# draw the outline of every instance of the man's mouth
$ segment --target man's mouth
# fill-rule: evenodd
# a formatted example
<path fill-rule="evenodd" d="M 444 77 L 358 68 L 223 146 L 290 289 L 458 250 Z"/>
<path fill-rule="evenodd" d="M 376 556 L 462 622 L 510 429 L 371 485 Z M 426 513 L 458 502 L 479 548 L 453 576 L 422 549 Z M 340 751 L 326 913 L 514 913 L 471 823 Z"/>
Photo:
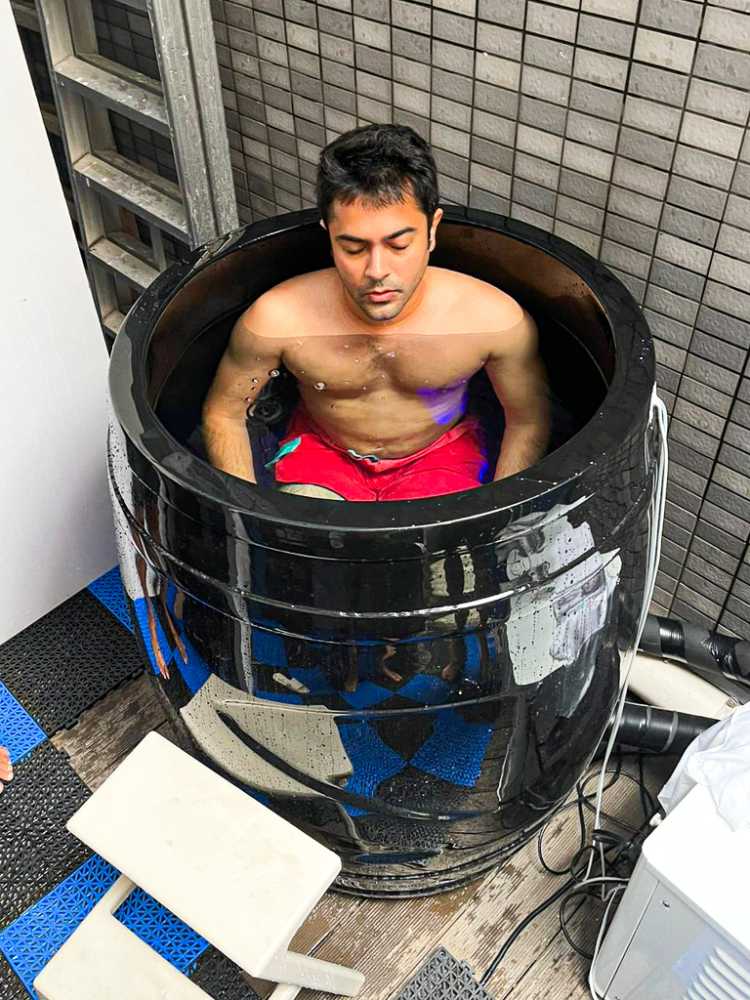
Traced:
<path fill-rule="evenodd" d="M 365 294 L 371 301 L 380 302 L 388 301 L 397 294 L 395 290 L 387 289 L 383 290 L 374 290 Z"/>

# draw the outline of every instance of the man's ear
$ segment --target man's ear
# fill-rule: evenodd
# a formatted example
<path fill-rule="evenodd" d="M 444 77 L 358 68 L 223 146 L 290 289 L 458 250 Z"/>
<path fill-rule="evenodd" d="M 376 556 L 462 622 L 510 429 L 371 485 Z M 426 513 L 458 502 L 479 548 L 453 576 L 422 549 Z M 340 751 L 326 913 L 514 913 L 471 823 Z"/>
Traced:
<path fill-rule="evenodd" d="M 429 251 L 431 252 L 435 249 L 436 243 L 436 230 L 443 216 L 443 210 L 439 207 L 434 213 L 429 236 Z"/>

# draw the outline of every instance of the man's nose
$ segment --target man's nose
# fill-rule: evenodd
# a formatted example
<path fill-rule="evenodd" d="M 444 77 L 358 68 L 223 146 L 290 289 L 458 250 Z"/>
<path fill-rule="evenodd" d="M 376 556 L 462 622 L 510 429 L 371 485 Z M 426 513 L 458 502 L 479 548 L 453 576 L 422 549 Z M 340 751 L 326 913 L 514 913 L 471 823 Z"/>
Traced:
<path fill-rule="evenodd" d="M 381 247 L 377 247 L 372 249 L 369 254 L 365 274 L 368 279 L 372 281 L 380 281 L 384 280 L 388 273 L 384 253 Z"/>

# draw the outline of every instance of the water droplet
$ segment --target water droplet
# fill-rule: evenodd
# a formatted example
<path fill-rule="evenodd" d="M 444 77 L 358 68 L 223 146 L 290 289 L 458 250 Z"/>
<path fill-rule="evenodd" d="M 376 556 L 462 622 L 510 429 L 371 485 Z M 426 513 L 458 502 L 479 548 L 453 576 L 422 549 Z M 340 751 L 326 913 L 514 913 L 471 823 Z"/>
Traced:
<path fill-rule="evenodd" d="M 274 378 L 280 375 L 280 373 L 278 369 L 272 369 L 268 373 L 270 377 Z"/>
<path fill-rule="evenodd" d="M 385 356 L 389 358 L 395 358 L 396 356 L 396 352 L 394 351 L 390 351 L 392 352 L 387 352 Z"/>
<path fill-rule="evenodd" d="M 314 384 L 314 388 L 318 391 L 323 391 L 326 387 L 326 386 L 325 382 L 319 381 Z"/>
<path fill-rule="evenodd" d="M 258 378 L 253 378 L 252 377 L 251 382 L 252 385 L 256 385 L 258 382 Z"/>
<path fill-rule="evenodd" d="M 363 385 L 362 388 L 363 391 L 366 391 L 368 387 L 367 385 Z"/>

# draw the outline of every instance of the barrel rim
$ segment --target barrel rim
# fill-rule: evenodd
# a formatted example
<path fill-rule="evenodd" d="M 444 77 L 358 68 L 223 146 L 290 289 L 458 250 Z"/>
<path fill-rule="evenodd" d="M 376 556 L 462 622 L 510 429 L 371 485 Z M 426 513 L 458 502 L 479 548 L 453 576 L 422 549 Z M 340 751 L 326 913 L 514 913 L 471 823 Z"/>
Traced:
<path fill-rule="evenodd" d="M 598 476 L 610 450 L 620 447 L 632 431 L 634 421 L 648 410 L 654 383 L 654 354 L 648 324 L 629 290 L 607 267 L 568 241 L 523 222 L 475 209 L 445 205 L 442 225 L 469 225 L 499 233 L 545 253 L 570 269 L 585 283 L 602 308 L 616 350 L 613 376 L 600 408 L 573 437 L 528 470 L 506 479 L 461 492 L 417 500 L 340 503 L 266 490 L 215 469 L 178 442 L 161 422 L 147 399 L 147 361 L 152 333 L 162 313 L 196 273 L 229 254 L 261 240 L 318 224 L 317 209 L 290 213 L 249 225 L 203 246 L 162 273 L 131 308 L 115 340 L 111 355 L 109 382 L 113 412 L 128 439 L 150 464 L 180 487 L 232 513 L 325 532 L 388 531 L 428 527 L 484 518 L 544 498 L 546 507 L 575 481 L 585 491 L 584 481 Z"/>

